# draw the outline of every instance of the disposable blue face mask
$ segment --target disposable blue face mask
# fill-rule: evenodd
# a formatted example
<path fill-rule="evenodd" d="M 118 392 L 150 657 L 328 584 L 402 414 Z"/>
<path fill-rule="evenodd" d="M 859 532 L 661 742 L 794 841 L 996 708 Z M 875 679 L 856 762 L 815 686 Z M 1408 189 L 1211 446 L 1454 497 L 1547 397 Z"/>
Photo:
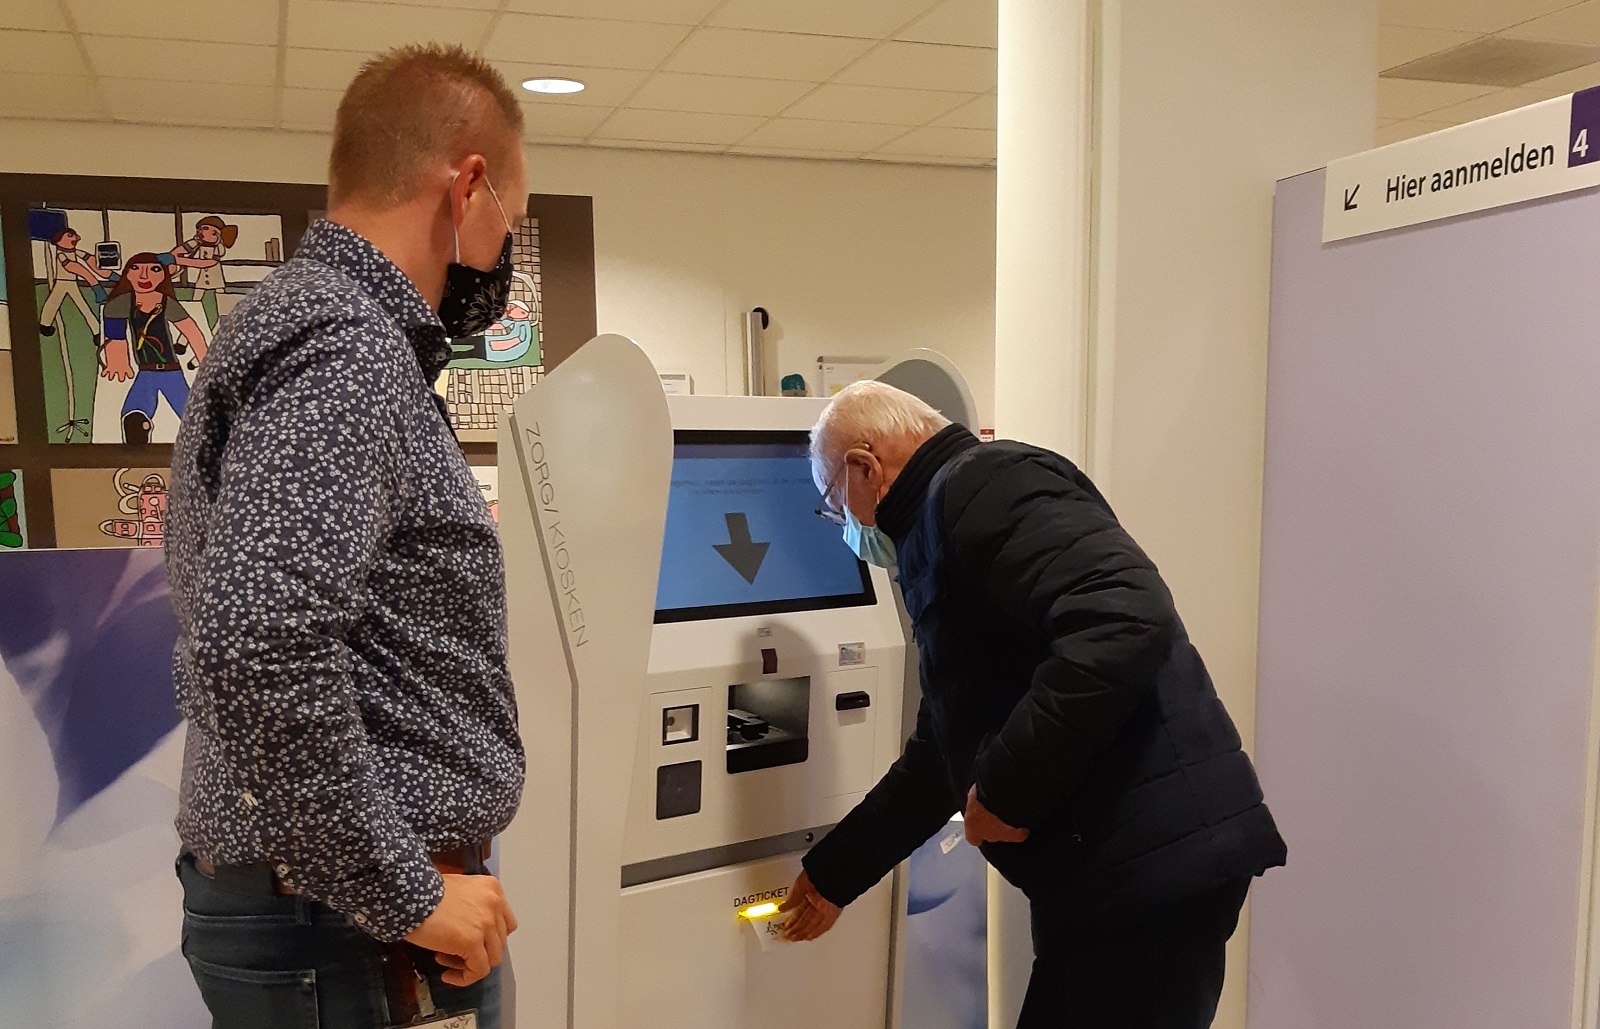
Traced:
<path fill-rule="evenodd" d="M 891 537 L 876 526 L 864 526 L 848 505 L 848 472 L 845 483 L 846 492 L 844 514 L 846 520 L 843 530 L 843 538 L 852 551 L 863 561 L 880 568 L 891 569 L 896 566 L 896 554 L 895 545 Z"/>

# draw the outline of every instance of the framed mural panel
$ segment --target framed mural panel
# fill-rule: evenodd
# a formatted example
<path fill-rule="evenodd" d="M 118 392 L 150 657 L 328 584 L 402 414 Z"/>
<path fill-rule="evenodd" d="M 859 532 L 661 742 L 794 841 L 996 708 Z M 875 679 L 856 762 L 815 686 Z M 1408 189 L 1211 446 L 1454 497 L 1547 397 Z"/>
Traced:
<path fill-rule="evenodd" d="M 306 226 L 325 213 L 326 189 L 317 185 L 71 176 L 0 175 L 0 469 L 14 477 L 14 526 L 0 518 L 0 540 L 24 535 L 27 547 L 158 547 L 171 449 L 195 374 L 231 311 L 250 290 L 291 257 Z M 437 383 L 468 459 L 476 466 L 493 466 L 497 416 L 596 332 L 592 198 L 534 194 L 514 240 L 515 280 L 507 315 L 480 336 L 450 341 L 456 355 Z"/>

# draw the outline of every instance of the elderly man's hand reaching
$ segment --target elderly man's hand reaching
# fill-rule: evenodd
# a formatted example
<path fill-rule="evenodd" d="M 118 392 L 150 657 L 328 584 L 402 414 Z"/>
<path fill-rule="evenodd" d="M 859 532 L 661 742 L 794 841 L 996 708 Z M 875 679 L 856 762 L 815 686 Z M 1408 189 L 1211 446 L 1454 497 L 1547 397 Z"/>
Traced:
<path fill-rule="evenodd" d="M 815 888 L 806 872 L 802 871 L 780 908 L 781 912 L 792 914 L 782 928 L 782 934 L 785 939 L 796 942 L 814 940 L 829 931 L 837 921 L 842 912 L 842 908 L 826 900 Z"/>

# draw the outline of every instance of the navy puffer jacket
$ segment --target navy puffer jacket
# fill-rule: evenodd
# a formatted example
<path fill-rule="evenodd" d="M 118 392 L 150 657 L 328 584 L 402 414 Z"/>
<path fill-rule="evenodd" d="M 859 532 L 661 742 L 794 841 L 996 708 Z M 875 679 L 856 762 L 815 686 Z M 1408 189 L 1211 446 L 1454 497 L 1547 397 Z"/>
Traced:
<path fill-rule="evenodd" d="M 989 863 L 1032 898 L 1085 917 L 1121 915 L 1176 903 L 1232 879 L 1248 877 L 1285 862 L 1286 853 L 1241 740 L 1175 610 L 1171 595 L 1151 561 L 1122 529 L 1102 495 L 1070 461 L 1042 449 L 1007 441 L 981 445 L 966 429 L 952 425 L 920 447 L 880 504 L 877 523 L 896 540 L 901 585 L 915 631 L 923 693 L 915 730 L 902 756 L 866 798 L 806 856 L 805 866 L 820 893 L 839 905 L 852 902 L 948 822 L 976 782 L 980 801 L 1004 822 L 1032 832 L 1026 843 L 985 845 Z"/>

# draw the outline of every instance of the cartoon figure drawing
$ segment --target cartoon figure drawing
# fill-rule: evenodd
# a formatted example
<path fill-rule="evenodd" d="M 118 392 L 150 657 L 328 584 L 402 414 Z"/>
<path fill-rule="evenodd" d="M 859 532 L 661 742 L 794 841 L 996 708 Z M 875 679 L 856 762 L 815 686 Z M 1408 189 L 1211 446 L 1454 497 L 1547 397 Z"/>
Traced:
<path fill-rule="evenodd" d="M 488 327 L 483 335 L 451 341 L 455 359 L 470 358 L 500 364 L 522 361 L 534 346 L 534 326 L 529 306 L 526 302 L 514 299 L 509 301 L 504 317 Z"/>
<path fill-rule="evenodd" d="M 89 326 L 96 345 L 100 343 L 101 323 L 82 291 L 86 287 L 92 290 L 99 290 L 110 277 L 100 268 L 96 256 L 80 248 L 81 236 L 69 226 L 63 226 L 53 235 L 46 271 L 49 292 L 40 313 L 38 331 L 41 338 L 57 337 L 65 382 L 66 422 L 56 430 L 62 432 L 67 443 L 80 431 L 87 440 L 90 435 L 90 419 L 78 415 L 68 338 L 60 316 L 61 304 L 70 300 L 78 309 Z"/>
<path fill-rule="evenodd" d="M 133 517 L 120 519 L 108 519 L 100 523 L 100 531 L 110 537 L 132 541 L 138 547 L 162 547 L 164 540 L 164 522 L 168 501 L 168 482 L 156 473 L 147 474 L 141 482 L 134 484 L 123 479 L 130 469 L 118 469 L 113 483 L 121 495 L 118 504 L 118 510 Z"/>
<path fill-rule="evenodd" d="M 239 230 L 237 225 L 226 223 L 221 217 L 209 215 L 198 220 L 194 236 L 174 247 L 169 253 L 183 270 L 185 284 L 190 283 L 191 273 L 195 301 L 201 303 L 208 313 L 214 311 L 217 317 L 211 321 L 212 328 L 231 307 L 224 300 L 227 284 L 222 259 L 237 240 Z"/>
<path fill-rule="evenodd" d="M 175 414 L 181 419 L 190 390 L 179 357 L 192 347 L 194 354 L 188 365 L 192 369 L 205 357 L 206 341 L 190 313 L 176 297 L 168 268 L 154 253 L 144 252 L 130 258 L 105 304 L 104 378 L 118 382 L 134 380 L 122 409 L 121 421 L 125 443 L 148 444 L 160 397 L 164 396 Z M 187 348 L 176 339 L 179 334 L 187 341 Z"/>
<path fill-rule="evenodd" d="M 82 294 L 80 287 L 96 288 L 110 278 L 99 266 L 96 256 L 78 248 L 82 237 L 69 226 L 64 226 L 55 235 L 51 242 L 53 252 L 47 268 L 50 291 L 39 317 L 39 333 L 43 338 L 57 335 L 59 310 L 64 301 L 71 300 L 98 337 L 100 324 L 91 305 Z"/>

